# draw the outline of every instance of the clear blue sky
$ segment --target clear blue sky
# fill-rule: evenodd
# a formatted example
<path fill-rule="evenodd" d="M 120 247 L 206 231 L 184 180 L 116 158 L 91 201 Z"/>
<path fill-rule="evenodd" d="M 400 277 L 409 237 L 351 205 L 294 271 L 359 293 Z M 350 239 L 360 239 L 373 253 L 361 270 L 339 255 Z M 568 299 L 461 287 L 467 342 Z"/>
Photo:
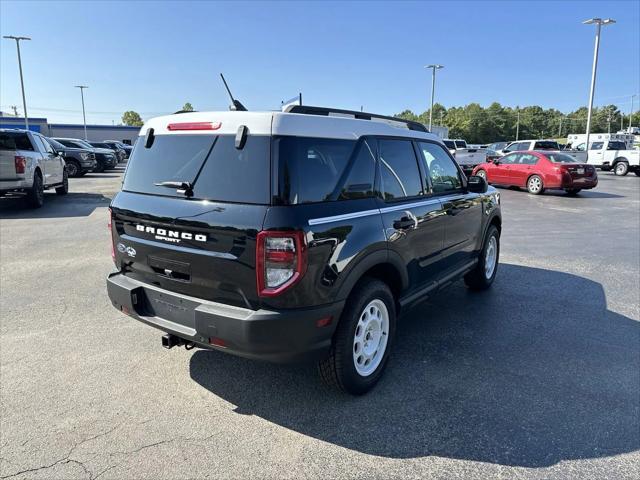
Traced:
<path fill-rule="evenodd" d="M 580 22 L 591 17 L 614 18 L 618 23 L 603 29 L 595 104 L 616 104 L 628 112 L 631 94 L 640 92 L 640 2 L 585 1 L 547 2 L 358 2 L 323 3 L 283 2 L 229 3 L 199 2 L 64 2 L 60 1 L 34 2 L 0 0 L 0 27 L 2 35 L 27 35 L 34 39 L 21 45 L 29 114 L 63 122 L 82 121 L 78 84 L 90 85 L 85 97 L 89 123 L 118 123 L 122 112 L 133 108 L 145 118 L 179 109 L 188 100 L 199 110 L 227 109 L 228 101 L 217 74 L 224 71 L 236 96 L 251 109 L 276 109 L 282 101 L 302 91 L 304 103 L 372 111 L 393 114 L 408 108 L 420 113 L 427 108 L 431 78 L 422 65 L 438 62 L 446 66 L 439 73 L 435 99 L 448 107 L 477 102 L 485 106 L 494 101 L 510 106 L 535 104 L 569 111 L 587 103 L 595 29 Z M 4 111 L 14 104 L 22 111 L 15 42 L 2 39 L 0 53 L 0 108 Z"/>

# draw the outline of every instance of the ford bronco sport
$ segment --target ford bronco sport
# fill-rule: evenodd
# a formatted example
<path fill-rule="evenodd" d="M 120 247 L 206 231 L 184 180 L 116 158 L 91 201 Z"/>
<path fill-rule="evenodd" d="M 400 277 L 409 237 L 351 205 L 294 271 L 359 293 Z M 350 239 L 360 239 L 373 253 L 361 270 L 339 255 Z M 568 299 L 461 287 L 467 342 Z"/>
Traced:
<path fill-rule="evenodd" d="M 124 178 L 122 188 L 110 205 L 112 253 L 117 269 L 107 280 L 108 294 L 115 308 L 164 332 L 162 345 L 208 348 L 256 359 L 284 362 L 317 359 L 322 379 L 351 394 L 363 394 L 377 383 L 389 358 L 399 312 L 462 277 L 471 289 L 487 289 L 497 273 L 501 222 L 499 194 L 480 177 L 466 178 L 442 142 L 420 124 L 366 113 L 296 105 L 283 112 L 206 112 L 182 113 L 152 119 L 143 126 Z"/>

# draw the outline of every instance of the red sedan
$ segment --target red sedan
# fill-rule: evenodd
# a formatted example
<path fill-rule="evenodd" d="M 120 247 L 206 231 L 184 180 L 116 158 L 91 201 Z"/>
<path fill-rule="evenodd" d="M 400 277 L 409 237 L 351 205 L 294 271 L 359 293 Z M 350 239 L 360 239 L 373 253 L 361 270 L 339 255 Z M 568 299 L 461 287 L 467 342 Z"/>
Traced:
<path fill-rule="evenodd" d="M 574 158 L 567 154 L 555 151 L 522 151 L 511 153 L 492 162 L 479 165 L 475 167 L 472 174 L 484 177 L 488 183 L 509 186 L 525 187 L 533 195 L 541 194 L 545 189 L 564 189 L 568 194 L 573 195 L 584 189 L 590 189 L 597 186 L 598 180 L 595 168 L 591 165 L 580 163 Z"/>

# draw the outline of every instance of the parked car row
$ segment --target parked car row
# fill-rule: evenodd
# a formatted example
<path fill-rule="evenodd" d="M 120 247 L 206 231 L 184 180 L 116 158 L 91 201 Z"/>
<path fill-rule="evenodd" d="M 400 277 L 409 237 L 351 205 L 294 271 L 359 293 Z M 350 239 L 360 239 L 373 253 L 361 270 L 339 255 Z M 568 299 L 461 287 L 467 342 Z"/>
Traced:
<path fill-rule="evenodd" d="M 81 177 L 89 172 L 102 172 L 116 167 L 118 163 L 129 157 L 127 151 L 120 147 L 120 143 L 115 141 L 93 142 L 72 138 L 48 138 L 36 132 L 17 129 L 0 129 L 0 197 L 9 194 L 17 194 L 25 197 L 29 206 L 36 208 L 41 207 L 44 201 L 44 189 L 55 188 L 57 194 L 66 194 L 68 190 L 68 177 Z"/>

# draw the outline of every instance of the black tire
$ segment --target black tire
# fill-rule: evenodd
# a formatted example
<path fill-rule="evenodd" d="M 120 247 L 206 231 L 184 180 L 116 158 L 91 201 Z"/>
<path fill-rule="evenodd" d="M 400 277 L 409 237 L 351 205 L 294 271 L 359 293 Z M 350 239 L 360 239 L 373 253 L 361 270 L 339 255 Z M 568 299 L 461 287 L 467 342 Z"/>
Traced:
<path fill-rule="evenodd" d="M 616 176 L 625 176 L 627 175 L 629 171 L 629 167 L 628 163 L 624 161 L 620 161 L 615 164 L 614 168 L 614 172 Z"/>
<path fill-rule="evenodd" d="M 636 176 L 640 176 L 640 170 L 635 170 L 634 173 Z"/>
<path fill-rule="evenodd" d="M 65 195 L 67 194 L 69 189 L 68 182 L 68 174 L 66 170 L 63 173 L 63 181 L 62 185 L 56 188 L 55 189 L 56 194 L 59 195 Z"/>
<path fill-rule="evenodd" d="M 82 170 L 80 165 L 77 161 L 73 160 L 66 160 L 66 169 L 69 177 L 73 178 L 81 176 L 81 174 Z"/>
<path fill-rule="evenodd" d="M 79 173 L 79 177 L 81 177 L 85 176 L 88 172 L 87 170 L 83 170 Z"/>
<path fill-rule="evenodd" d="M 492 285 L 497 273 L 499 264 L 500 244 L 500 233 L 495 225 L 491 225 L 486 233 L 481 253 L 475 268 L 464 276 L 465 285 L 472 290 L 486 290 Z M 487 252 L 492 244 L 491 239 L 495 238 L 495 244 L 493 244 L 495 251 L 495 260 L 493 269 L 490 275 L 487 275 Z"/>
<path fill-rule="evenodd" d="M 581 190 L 580 188 L 576 188 L 574 189 L 569 189 L 565 190 L 568 195 L 570 196 L 574 196 L 578 194 Z"/>
<path fill-rule="evenodd" d="M 538 175 L 531 175 L 527 181 L 526 187 L 528 192 L 533 195 L 538 195 L 544 192 L 544 184 L 542 178 Z"/>
<path fill-rule="evenodd" d="M 367 392 L 376 385 L 382 375 L 392 348 L 396 325 L 395 301 L 390 289 L 384 282 L 371 278 L 365 278 L 356 287 L 348 299 L 335 332 L 331 349 L 327 357 L 318 362 L 318 369 L 321 379 L 328 385 L 353 395 L 361 395 Z M 385 349 L 376 368 L 370 374 L 362 375 L 357 371 L 355 363 L 363 359 L 361 355 L 357 361 L 353 351 L 359 346 L 355 344 L 357 328 L 363 328 L 358 324 L 367 314 L 364 310 L 374 302 L 383 302 L 388 316 L 388 331 L 381 330 L 380 340 L 386 335 L 386 342 Z"/>
<path fill-rule="evenodd" d="M 104 172 L 105 168 L 104 169 L 104 164 L 102 161 L 98 160 L 96 166 L 93 170 L 94 173 L 100 173 Z"/>
<path fill-rule="evenodd" d="M 27 191 L 26 200 L 28 205 L 32 208 L 39 208 L 43 206 L 44 202 L 44 187 L 42 177 L 38 170 L 37 172 L 34 173 L 34 177 L 33 184 L 32 188 Z"/>

